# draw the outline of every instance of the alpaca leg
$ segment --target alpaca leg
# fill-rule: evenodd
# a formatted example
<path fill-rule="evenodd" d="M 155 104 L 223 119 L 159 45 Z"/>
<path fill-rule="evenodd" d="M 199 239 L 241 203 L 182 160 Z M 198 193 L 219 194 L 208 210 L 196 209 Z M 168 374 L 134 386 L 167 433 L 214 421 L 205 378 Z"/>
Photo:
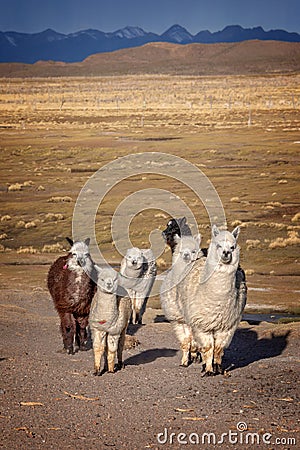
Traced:
<path fill-rule="evenodd" d="M 186 367 L 189 365 L 190 353 L 190 334 L 188 329 L 186 325 L 181 323 L 175 322 L 172 323 L 175 334 L 180 343 L 180 347 L 182 352 L 181 364 L 179 365 Z"/>
<path fill-rule="evenodd" d="M 135 324 L 136 322 L 137 317 L 136 310 L 136 298 L 135 293 L 131 291 L 130 294 L 132 306 L 132 313 L 130 321 L 130 323 Z"/>
<path fill-rule="evenodd" d="M 123 353 L 124 344 L 125 342 L 125 338 L 126 328 L 124 328 L 124 329 L 121 333 L 118 344 L 117 355 L 117 369 L 119 370 L 123 368 L 124 366 L 122 357 Z"/>
<path fill-rule="evenodd" d="M 144 314 L 146 309 L 146 305 L 147 303 L 148 297 L 144 298 L 145 297 L 139 298 L 139 310 L 140 308 L 138 322 L 140 324 L 142 324 L 142 318 Z"/>
<path fill-rule="evenodd" d="M 64 348 L 67 352 L 69 354 L 74 354 L 74 337 L 76 329 L 76 324 L 75 319 L 71 313 L 59 313 L 61 322 L 61 331 L 63 340 Z"/>
<path fill-rule="evenodd" d="M 138 294 L 135 294 L 134 304 L 134 308 L 135 318 L 133 321 L 133 323 L 140 324 L 142 324 L 142 308 L 143 298 L 138 296 Z"/>
<path fill-rule="evenodd" d="M 224 352 L 224 350 L 230 343 L 232 339 L 235 329 L 232 329 L 232 330 L 224 332 L 220 332 L 216 333 L 214 339 L 215 339 L 214 352 L 214 362 L 215 372 L 219 374 L 224 372 L 222 368 L 222 360 Z"/>
<path fill-rule="evenodd" d="M 192 334 L 191 336 L 191 348 L 190 353 L 191 361 L 194 362 L 200 363 L 202 358 L 201 357 L 201 353 L 196 343 L 193 339 Z"/>
<path fill-rule="evenodd" d="M 93 347 L 94 359 L 94 375 L 100 375 L 100 369 L 101 361 L 102 357 L 105 352 L 106 342 L 106 333 L 98 330 L 93 329 L 92 332 Z"/>
<path fill-rule="evenodd" d="M 181 343 L 182 357 L 180 366 L 186 367 L 189 365 L 190 357 L 190 340 L 189 338 L 185 338 Z"/>
<path fill-rule="evenodd" d="M 87 347 L 88 341 L 87 327 L 88 325 L 88 316 L 84 317 L 77 317 L 76 320 L 76 340 L 79 350 L 83 351 L 88 350 L 88 345 Z"/>
<path fill-rule="evenodd" d="M 194 339 L 198 346 L 201 352 L 202 360 L 205 368 L 204 376 L 214 375 L 213 363 L 214 349 L 214 339 L 212 334 L 200 332 L 195 325 L 192 330 Z"/>
<path fill-rule="evenodd" d="M 118 344 L 120 336 L 121 335 L 108 335 L 107 342 L 108 351 L 107 352 L 108 372 L 114 373 L 115 369 L 115 359 L 118 348 Z"/>

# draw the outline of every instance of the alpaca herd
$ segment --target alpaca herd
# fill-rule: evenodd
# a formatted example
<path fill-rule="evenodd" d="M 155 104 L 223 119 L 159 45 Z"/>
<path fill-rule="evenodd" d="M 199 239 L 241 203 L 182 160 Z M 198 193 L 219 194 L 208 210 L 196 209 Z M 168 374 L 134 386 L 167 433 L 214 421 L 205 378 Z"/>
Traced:
<path fill-rule="evenodd" d="M 214 375 L 223 373 L 222 360 L 224 349 L 228 347 L 239 324 L 246 303 L 247 289 L 244 271 L 239 264 L 239 248 L 237 241 L 240 230 L 237 226 L 232 232 L 221 230 L 214 224 L 209 249 L 200 249 L 201 235 L 193 236 L 185 218 L 170 219 L 162 235 L 172 252 L 172 266 L 167 272 L 160 289 L 161 306 L 179 342 L 182 353 L 181 365 L 186 367 L 194 361 L 202 360 L 204 376 Z M 156 277 L 156 262 L 151 249 L 130 248 L 121 262 L 120 273 L 108 267 L 101 268 L 94 263 L 89 252 L 89 240 L 74 242 L 67 238 L 72 247 L 68 254 L 57 259 L 50 268 L 48 275 L 48 287 L 60 319 L 64 349 L 69 355 L 79 350 L 88 350 L 88 328 L 91 332 L 94 357 L 94 374 L 99 375 L 106 371 L 115 372 L 123 367 L 122 355 L 127 327 L 130 321 L 134 324 L 141 324 L 147 301 Z"/>

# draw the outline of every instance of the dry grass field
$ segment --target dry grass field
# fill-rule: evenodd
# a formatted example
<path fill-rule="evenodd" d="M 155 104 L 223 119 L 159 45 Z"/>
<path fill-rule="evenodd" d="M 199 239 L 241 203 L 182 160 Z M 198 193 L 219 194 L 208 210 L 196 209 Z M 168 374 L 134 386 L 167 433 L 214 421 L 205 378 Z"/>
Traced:
<path fill-rule="evenodd" d="M 285 75 L 204 77 L 155 75 L 71 78 L 0 78 L 0 137 L 1 180 L 0 185 L 0 214 L 1 288 L 44 288 L 48 264 L 67 248 L 64 237 L 72 234 L 72 214 L 77 197 L 81 189 L 94 172 L 105 164 L 121 156 L 143 152 L 164 152 L 185 158 L 204 172 L 215 186 L 223 204 L 229 226 L 241 225 L 242 266 L 247 270 L 249 286 L 249 310 L 260 309 L 299 311 L 300 274 L 299 265 L 300 221 L 299 180 L 300 116 L 300 74 Z M 203 247 L 207 245 L 210 233 L 208 216 L 203 206 L 187 187 L 175 180 L 157 175 L 142 175 L 124 180 L 112 189 L 99 208 L 95 225 L 97 241 L 103 253 L 110 262 L 118 263 L 121 257 L 114 248 L 110 232 L 111 218 L 116 208 L 129 194 L 145 188 L 159 188 L 168 190 L 182 198 L 194 212 L 202 237 Z M 155 228 L 164 229 L 168 216 L 161 211 L 152 209 L 138 214 L 132 222 L 130 232 L 134 245 L 147 246 L 149 233 Z M 170 264 L 170 254 L 166 251 L 159 260 L 162 269 Z"/>

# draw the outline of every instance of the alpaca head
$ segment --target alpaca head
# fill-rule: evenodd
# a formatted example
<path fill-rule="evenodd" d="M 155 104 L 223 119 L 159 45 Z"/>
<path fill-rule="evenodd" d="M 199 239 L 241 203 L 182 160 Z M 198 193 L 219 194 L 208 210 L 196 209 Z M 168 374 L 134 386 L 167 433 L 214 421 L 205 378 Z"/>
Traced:
<path fill-rule="evenodd" d="M 88 238 L 84 241 L 80 241 L 74 242 L 70 239 L 68 237 L 67 240 L 70 244 L 71 245 L 70 254 L 71 255 L 69 259 L 68 260 L 67 265 L 70 270 L 75 270 L 79 268 L 77 267 L 80 267 L 84 269 L 87 265 L 87 264 L 91 259 L 90 255 L 89 248 L 90 239 Z"/>
<path fill-rule="evenodd" d="M 191 236 L 182 236 L 180 239 L 178 235 L 173 236 L 177 246 L 175 252 L 178 258 L 179 257 L 187 264 L 194 261 L 199 258 L 201 252 L 200 245 L 201 239 L 201 235 L 199 234 L 193 237 Z"/>
<path fill-rule="evenodd" d="M 174 238 L 177 236 L 180 238 L 182 236 L 191 236 L 191 231 L 187 223 L 186 222 L 186 217 L 176 219 L 174 218 L 170 220 L 169 221 L 165 230 L 163 230 L 162 235 L 167 244 L 171 247 L 172 251 L 176 246 L 177 244 Z"/>
<path fill-rule="evenodd" d="M 236 227 L 232 232 L 221 230 L 215 225 L 213 225 L 212 230 L 212 235 L 211 248 L 213 252 L 217 254 L 217 259 L 224 264 L 231 264 L 233 265 L 239 262 L 239 247 L 237 244 L 237 239 L 240 231 L 240 227 Z"/>
<path fill-rule="evenodd" d="M 132 248 L 127 250 L 125 257 L 126 262 L 126 266 L 131 269 L 140 270 L 144 262 L 144 258 L 143 253 L 140 249 L 134 247 Z"/>
<path fill-rule="evenodd" d="M 103 292 L 110 293 L 115 293 L 117 292 L 118 284 L 118 274 L 115 270 L 111 268 L 107 268 L 101 269 L 97 267 L 96 268 L 98 273 L 97 284 L 98 288 Z"/>

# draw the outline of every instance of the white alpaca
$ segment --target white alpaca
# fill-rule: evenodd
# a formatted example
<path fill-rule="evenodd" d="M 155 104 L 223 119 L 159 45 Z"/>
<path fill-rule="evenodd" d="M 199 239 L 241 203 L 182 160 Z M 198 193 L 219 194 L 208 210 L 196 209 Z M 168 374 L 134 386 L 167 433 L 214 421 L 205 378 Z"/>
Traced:
<path fill-rule="evenodd" d="M 161 286 L 160 296 L 162 308 L 166 317 L 171 324 L 176 336 L 180 343 L 180 347 L 182 351 L 181 366 L 188 366 L 190 360 L 191 354 L 196 355 L 197 350 L 193 340 L 192 332 L 190 327 L 184 320 L 183 308 L 180 300 L 177 294 L 178 285 L 185 277 L 191 269 L 194 262 L 203 256 L 200 247 L 201 235 L 194 238 L 191 236 L 183 236 L 180 239 L 177 234 L 173 239 L 174 244 L 174 251 L 172 259 L 172 268 L 167 274 Z"/>
<path fill-rule="evenodd" d="M 132 322 L 141 324 L 143 315 L 145 311 L 147 301 L 154 283 L 156 274 L 156 265 L 154 256 L 152 250 L 142 250 L 134 247 L 128 250 L 121 263 L 120 274 L 121 274 L 120 283 L 127 291 L 132 301 Z"/>
<path fill-rule="evenodd" d="M 102 270 L 96 266 L 98 271 L 97 292 L 92 302 L 89 320 L 92 336 L 93 344 L 95 375 L 99 375 L 102 356 L 107 355 L 108 372 L 115 372 L 115 359 L 117 353 L 117 369 L 123 368 L 122 355 L 125 339 L 125 334 L 131 314 L 131 303 L 130 299 L 117 294 L 118 284 L 118 273 L 109 268 Z"/>
<path fill-rule="evenodd" d="M 221 366 L 224 349 L 228 347 L 239 324 L 246 301 L 247 290 L 244 272 L 239 266 L 239 249 L 237 242 L 240 229 L 236 227 L 233 232 L 221 231 L 214 225 L 212 229 L 212 238 L 205 264 L 202 270 L 192 270 L 179 287 L 179 297 L 183 304 L 185 320 L 191 327 L 194 340 L 200 349 L 205 369 L 205 375 L 211 375 L 223 372 Z"/>

